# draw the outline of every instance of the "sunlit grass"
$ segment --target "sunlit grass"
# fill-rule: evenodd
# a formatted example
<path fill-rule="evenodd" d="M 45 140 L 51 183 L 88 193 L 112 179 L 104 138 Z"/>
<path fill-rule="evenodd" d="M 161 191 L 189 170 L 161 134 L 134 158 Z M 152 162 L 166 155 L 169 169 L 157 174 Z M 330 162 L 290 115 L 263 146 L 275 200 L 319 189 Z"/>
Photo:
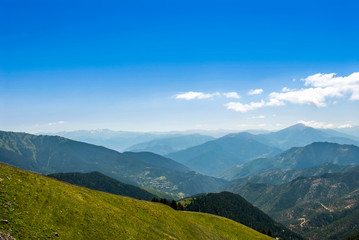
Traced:
<path fill-rule="evenodd" d="M 0 219 L 6 219 L 9 223 L 0 223 L 0 231 L 7 233 L 18 239 L 268 239 L 268 237 L 233 221 L 224 218 L 206 214 L 176 211 L 165 205 L 104 193 L 56 181 L 41 175 L 31 173 L 0 164 L 0 204 Z"/>

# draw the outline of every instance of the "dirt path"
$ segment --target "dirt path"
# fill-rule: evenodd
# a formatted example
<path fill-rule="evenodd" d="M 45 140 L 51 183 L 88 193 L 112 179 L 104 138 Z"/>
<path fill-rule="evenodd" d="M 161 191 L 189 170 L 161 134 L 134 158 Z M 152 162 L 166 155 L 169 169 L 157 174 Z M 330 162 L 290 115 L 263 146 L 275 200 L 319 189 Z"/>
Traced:
<path fill-rule="evenodd" d="M 322 207 L 330 212 L 334 212 L 334 210 L 330 209 L 324 205 L 325 204 L 320 203 Z"/>
<path fill-rule="evenodd" d="M 302 221 L 300 224 L 300 225 L 302 228 L 304 223 L 305 224 L 307 222 L 305 218 L 299 218 L 298 220 Z"/>

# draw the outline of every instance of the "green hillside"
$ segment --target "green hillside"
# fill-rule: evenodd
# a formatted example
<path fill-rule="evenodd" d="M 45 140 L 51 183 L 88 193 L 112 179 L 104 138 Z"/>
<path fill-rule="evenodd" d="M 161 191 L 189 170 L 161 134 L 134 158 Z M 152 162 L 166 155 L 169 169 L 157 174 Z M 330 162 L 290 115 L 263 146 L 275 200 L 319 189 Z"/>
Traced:
<path fill-rule="evenodd" d="M 165 205 L 110 194 L 63 183 L 51 178 L 17 169 L 0 163 L 0 219 L 7 221 L 0 222 L 0 232 L 6 233 L 18 239 L 192 239 L 271 239 L 266 236 L 231 220 L 207 214 L 199 213 L 176 211 Z"/>
<path fill-rule="evenodd" d="M 358 231 L 353 234 L 349 236 L 348 236 L 342 240 L 359 240 L 359 231 Z"/>
<path fill-rule="evenodd" d="M 355 167 L 344 173 L 328 173 L 321 176 L 311 177 L 303 178 L 305 177 L 298 178 L 286 184 L 278 185 L 251 183 L 236 188 L 226 189 L 239 194 L 277 221 L 282 223 L 290 229 L 313 239 L 341 239 L 359 228 L 359 167 Z"/>
<path fill-rule="evenodd" d="M 0 131 L 0 161 L 23 169 L 45 174 L 64 172 L 79 172 L 83 173 L 88 172 L 97 171 L 122 182 L 141 187 L 152 188 L 163 192 L 167 192 L 182 197 L 204 192 L 211 192 L 226 182 L 225 180 L 202 175 L 189 170 L 187 167 L 170 159 L 151 153 L 120 153 L 113 150 L 102 147 L 55 136 L 38 136 L 30 134 Z"/>
<path fill-rule="evenodd" d="M 213 214 L 231 219 L 259 231 L 263 230 L 267 231 L 270 230 L 273 237 L 278 237 L 281 239 L 302 239 L 302 237 L 283 226 L 283 225 L 276 222 L 263 212 L 251 204 L 243 198 L 240 195 L 228 192 L 222 192 L 220 193 L 211 193 L 182 200 L 181 203 L 184 205 L 186 210 Z"/>
<path fill-rule="evenodd" d="M 157 196 L 146 191 L 138 187 L 123 183 L 98 172 L 84 173 L 78 173 L 63 173 L 49 174 L 48 176 L 56 179 L 62 181 L 72 184 L 85 187 L 92 189 L 110 193 L 125 196 L 132 197 L 137 199 L 150 200 Z"/>

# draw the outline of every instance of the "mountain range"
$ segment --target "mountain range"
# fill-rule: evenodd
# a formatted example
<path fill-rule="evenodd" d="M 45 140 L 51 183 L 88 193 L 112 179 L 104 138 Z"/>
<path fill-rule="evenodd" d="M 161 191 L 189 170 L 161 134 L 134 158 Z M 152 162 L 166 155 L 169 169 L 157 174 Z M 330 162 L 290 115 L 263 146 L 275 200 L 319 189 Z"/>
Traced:
<path fill-rule="evenodd" d="M 328 173 L 320 176 L 310 177 L 300 177 L 290 182 L 279 185 L 275 185 L 259 183 L 249 183 L 239 186 L 230 185 L 225 190 L 239 194 L 273 218 L 286 226 L 292 230 L 305 236 L 311 239 L 340 239 L 359 230 L 359 167 L 357 166 L 345 172 L 339 173 Z"/>
<path fill-rule="evenodd" d="M 56 136 L 40 136 L 23 133 L 6 132 L 0 131 L 0 161 L 23 169 L 45 174 L 64 172 L 78 172 L 83 173 L 97 171 L 122 182 L 138 186 L 152 188 L 177 195 L 178 197 L 182 197 L 195 194 L 201 192 L 210 192 L 227 182 L 221 179 L 205 176 L 189 170 L 188 168 L 170 159 L 151 153 L 120 153 L 106 148 L 72 140 Z"/>
<path fill-rule="evenodd" d="M 210 141 L 200 145 L 177 152 L 168 154 L 166 156 L 191 168 L 192 169 L 201 173 L 214 176 L 225 169 L 233 165 L 244 163 L 254 158 L 269 156 L 273 156 L 281 151 L 280 149 L 274 148 L 247 137 L 248 133 L 242 133 L 240 134 L 230 134 L 218 139 Z"/>
<path fill-rule="evenodd" d="M 235 166 L 222 173 L 221 177 L 229 179 L 234 179 L 259 174 L 269 170 L 273 170 L 277 169 L 284 170 L 289 170 L 313 167 L 323 165 L 321 164 L 329 163 L 341 165 L 355 165 L 359 164 L 359 147 L 352 145 L 341 145 L 336 143 L 320 142 L 316 142 L 303 147 L 295 147 L 290 149 L 271 158 L 260 158 L 252 160 L 244 164 Z"/>
<path fill-rule="evenodd" d="M 279 131 L 262 134 L 252 134 L 247 132 L 233 133 L 217 139 L 192 147 L 176 152 L 171 153 L 166 156 L 189 167 L 198 172 L 211 176 L 231 178 L 226 175 L 230 168 L 236 165 L 241 165 L 257 158 L 265 158 L 274 156 L 279 153 L 292 147 L 301 147 L 314 142 L 330 142 L 344 144 L 353 144 L 359 146 L 359 142 L 355 140 L 355 137 L 329 129 L 315 129 L 301 124 L 297 124 Z"/>
<path fill-rule="evenodd" d="M 335 129 L 336 131 L 344 133 L 349 135 L 354 136 L 358 139 L 359 139 L 359 126 L 350 126 L 346 128 L 339 128 Z"/>
<path fill-rule="evenodd" d="M 289 182 L 299 177 L 303 177 L 318 176 L 328 173 L 343 172 L 347 171 L 353 167 L 352 165 L 340 165 L 329 163 L 324 163 L 324 164 L 317 166 L 307 168 L 303 168 L 291 170 L 285 170 L 275 169 L 266 171 L 258 174 L 236 179 L 231 179 L 231 176 L 226 180 L 232 180 L 220 188 L 224 189 L 231 185 L 236 186 L 240 186 L 244 185 L 249 182 L 254 183 L 266 183 L 271 184 L 278 185 Z"/>
<path fill-rule="evenodd" d="M 346 134 L 330 129 L 318 129 L 310 127 L 300 123 L 286 128 L 279 131 L 273 132 L 266 134 L 260 134 L 252 136 L 255 140 L 260 142 L 265 143 L 271 146 L 286 150 L 293 147 L 301 147 L 310 144 L 314 142 L 329 142 L 343 144 L 353 144 L 359 146 L 359 142 L 356 137 Z"/>
<path fill-rule="evenodd" d="M 107 129 L 100 129 L 96 130 L 87 130 L 67 131 L 52 133 L 38 133 L 37 135 L 59 136 L 73 140 L 84 142 L 92 144 L 106 147 L 120 152 L 124 151 L 128 148 L 136 144 L 157 139 L 179 136 L 179 134 L 173 133 L 148 133 L 136 132 L 118 131 L 114 131 Z"/>

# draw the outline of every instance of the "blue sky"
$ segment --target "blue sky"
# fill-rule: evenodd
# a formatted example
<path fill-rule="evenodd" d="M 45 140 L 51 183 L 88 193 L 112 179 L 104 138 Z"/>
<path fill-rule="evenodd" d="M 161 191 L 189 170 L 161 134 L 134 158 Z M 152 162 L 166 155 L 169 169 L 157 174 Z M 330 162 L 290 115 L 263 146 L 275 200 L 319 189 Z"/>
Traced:
<path fill-rule="evenodd" d="M 354 73 L 359 72 L 359 18 L 357 11 L 359 5 L 357 1 L 38 1 L 18 1 L 2 0 L 0 5 L 0 125 L 3 130 L 35 132 L 107 128 L 118 130 L 143 131 L 162 131 L 196 129 L 227 129 L 240 130 L 252 128 L 277 129 L 294 124 L 299 121 L 318 127 L 333 127 L 359 125 L 359 76 Z M 250 96 L 249 91 L 257 89 L 256 94 Z"/>

